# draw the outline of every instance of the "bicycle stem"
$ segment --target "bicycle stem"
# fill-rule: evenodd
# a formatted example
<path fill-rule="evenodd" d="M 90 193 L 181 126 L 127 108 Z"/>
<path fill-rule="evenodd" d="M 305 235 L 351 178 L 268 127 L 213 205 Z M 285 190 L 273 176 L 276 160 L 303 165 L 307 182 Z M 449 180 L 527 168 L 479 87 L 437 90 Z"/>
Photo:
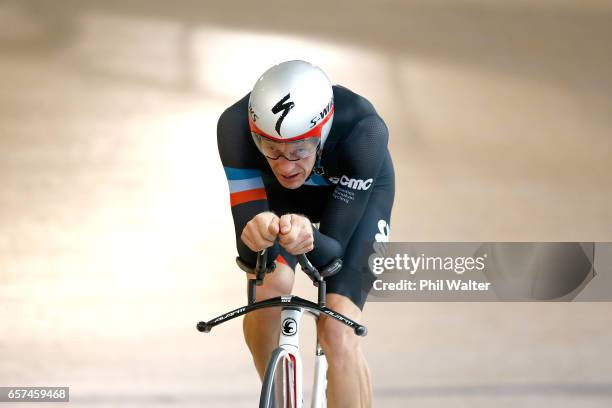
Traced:
<path fill-rule="evenodd" d="M 256 302 L 256 286 L 262 286 L 266 274 L 274 271 L 276 266 L 273 261 L 268 268 L 267 261 L 267 248 L 257 253 L 256 265 L 254 269 L 250 268 L 238 257 L 236 260 L 240 268 L 249 273 L 253 273 L 256 275 L 255 279 L 249 279 L 248 286 L 248 304 L 250 305 Z M 318 303 L 320 307 L 324 307 L 326 303 L 326 283 L 320 272 L 314 267 L 305 254 L 300 254 L 296 257 L 304 273 L 312 280 L 314 286 L 318 287 Z M 337 259 L 327 270 L 334 274 L 341 266 L 341 261 Z"/>

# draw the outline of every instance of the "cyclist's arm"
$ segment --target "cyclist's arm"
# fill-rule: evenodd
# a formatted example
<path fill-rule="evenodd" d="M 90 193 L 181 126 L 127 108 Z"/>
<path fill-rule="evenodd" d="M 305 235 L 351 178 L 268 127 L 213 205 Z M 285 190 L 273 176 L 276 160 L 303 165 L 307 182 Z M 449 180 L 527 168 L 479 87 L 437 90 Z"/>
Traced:
<path fill-rule="evenodd" d="M 388 131 L 386 125 L 378 115 L 371 115 L 364 118 L 355 125 L 345 143 L 337 145 L 335 149 L 341 149 L 342 153 L 343 174 L 349 179 L 357 180 L 352 186 L 344 186 L 338 183 L 322 216 L 319 229 L 314 228 L 314 249 L 309 253 L 309 257 L 316 267 L 321 267 L 327 265 L 335 259 L 343 256 L 350 239 L 361 220 L 387 152 Z"/>
<path fill-rule="evenodd" d="M 245 137 L 246 115 L 240 107 L 242 101 L 226 110 L 220 117 L 217 127 L 217 142 L 219 153 L 229 185 L 231 210 L 233 217 L 238 254 L 247 264 L 254 265 L 256 261 L 256 254 L 247 247 L 240 237 L 245 226 L 250 220 L 258 214 L 269 210 L 266 192 L 260 172 L 254 158 L 259 156 L 259 152 L 251 145 Z M 277 242 L 268 252 L 268 260 L 274 260 L 279 251 Z"/>

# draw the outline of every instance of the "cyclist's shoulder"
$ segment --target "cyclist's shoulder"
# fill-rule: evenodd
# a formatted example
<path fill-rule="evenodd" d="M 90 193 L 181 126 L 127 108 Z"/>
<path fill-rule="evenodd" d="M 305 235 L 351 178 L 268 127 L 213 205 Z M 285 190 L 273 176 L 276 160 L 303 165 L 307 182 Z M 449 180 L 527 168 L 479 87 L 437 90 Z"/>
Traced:
<path fill-rule="evenodd" d="M 251 140 L 248 124 L 248 117 L 247 112 L 248 106 L 248 102 L 250 94 L 248 94 L 234 103 L 223 111 L 218 120 L 217 127 L 217 143 L 220 155 L 224 165 L 239 168 L 248 168 L 252 169 L 261 167 L 260 155 Z"/>
<path fill-rule="evenodd" d="M 339 85 L 333 85 L 334 97 L 334 121 L 338 127 L 347 128 L 351 128 L 365 118 L 372 117 L 382 120 L 371 102 L 366 98 L 343 86 Z"/>
<path fill-rule="evenodd" d="M 248 110 L 248 101 L 251 93 L 249 93 L 238 100 L 224 110 L 218 120 L 218 132 L 225 132 L 239 129 L 243 130 L 248 128 L 248 118 L 247 114 Z"/>
<path fill-rule="evenodd" d="M 335 107 L 334 120 L 329 138 L 331 146 L 337 146 L 336 151 L 350 156 L 354 154 L 358 156 L 364 154 L 361 150 L 363 145 L 375 144 L 379 146 L 386 146 L 388 139 L 388 129 L 383 119 L 379 116 L 372 103 L 364 97 L 344 87 L 336 85 L 334 88 L 334 101 Z"/>

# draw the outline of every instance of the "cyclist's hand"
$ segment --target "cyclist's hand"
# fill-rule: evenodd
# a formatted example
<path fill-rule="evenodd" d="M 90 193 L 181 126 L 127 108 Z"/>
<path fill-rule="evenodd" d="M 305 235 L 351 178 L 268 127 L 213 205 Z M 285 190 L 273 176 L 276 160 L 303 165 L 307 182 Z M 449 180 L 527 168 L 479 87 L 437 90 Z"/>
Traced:
<path fill-rule="evenodd" d="M 279 217 L 271 212 L 264 212 L 258 214 L 247 223 L 241 234 L 241 238 L 245 245 L 253 251 L 257 252 L 272 246 L 279 232 Z"/>
<path fill-rule="evenodd" d="M 303 254 L 311 251 L 314 247 L 314 239 L 312 225 L 307 217 L 295 214 L 285 214 L 280 219 L 280 232 L 278 235 L 280 245 L 285 248 L 286 251 L 293 255 Z"/>

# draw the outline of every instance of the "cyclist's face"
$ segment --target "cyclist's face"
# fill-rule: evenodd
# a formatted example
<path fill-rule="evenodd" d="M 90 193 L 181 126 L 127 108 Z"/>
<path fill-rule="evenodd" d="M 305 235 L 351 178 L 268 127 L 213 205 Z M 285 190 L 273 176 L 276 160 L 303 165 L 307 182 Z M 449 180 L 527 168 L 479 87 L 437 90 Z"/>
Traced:
<path fill-rule="evenodd" d="M 285 157 L 279 157 L 278 159 L 274 160 L 266 158 L 273 172 L 281 185 L 286 188 L 295 189 L 303 185 L 312 170 L 316 160 L 316 154 L 303 159 L 292 161 L 287 160 Z"/>

